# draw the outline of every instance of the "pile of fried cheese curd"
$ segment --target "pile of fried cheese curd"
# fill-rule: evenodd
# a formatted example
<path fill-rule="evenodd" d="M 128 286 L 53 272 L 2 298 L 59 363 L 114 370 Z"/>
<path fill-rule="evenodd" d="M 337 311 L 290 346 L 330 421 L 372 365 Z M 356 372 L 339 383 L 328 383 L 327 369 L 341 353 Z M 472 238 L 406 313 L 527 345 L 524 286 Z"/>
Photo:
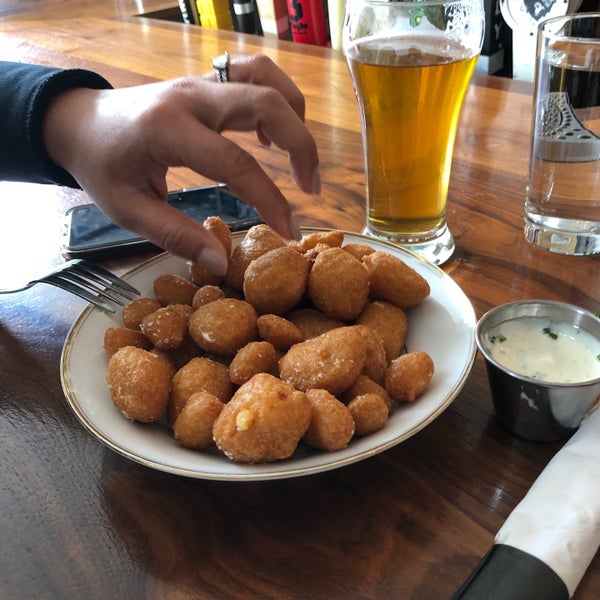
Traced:
<path fill-rule="evenodd" d="M 407 309 L 420 303 L 431 293 L 427 280 L 395 255 L 375 249 L 365 243 L 344 243 L 344 232 L 338 230 L 309 232 L 299 241 L 288 242 L 264 223 L 250 228 L 235 247 L 228 225 L 218 217 L 209 217 L 204 224 L 221 242 L 230 256 L 227 274 L 220 279 L 192 262 L 187 277 L 169 273 L 159 275 L 153 282 L 153 295 L 134 300 L 122 309 L 123 326 L 106 329 L 103 347 L 108 358 L 107 381 L 113 403 L 126 418 L 145 423 L 164 422 L 181 445 L 198 450 L 215 448 L 238 463 L 264 463 L 290 458 L 301 444 L 326 453 L 345 448 L 357 436 L 365 436 L 384 428 L 391 412 L 399 405 L 416 400 L 428 388 L 434 373 L 434 362 L 425 351 L 404 348 L 408 327 Z"/>

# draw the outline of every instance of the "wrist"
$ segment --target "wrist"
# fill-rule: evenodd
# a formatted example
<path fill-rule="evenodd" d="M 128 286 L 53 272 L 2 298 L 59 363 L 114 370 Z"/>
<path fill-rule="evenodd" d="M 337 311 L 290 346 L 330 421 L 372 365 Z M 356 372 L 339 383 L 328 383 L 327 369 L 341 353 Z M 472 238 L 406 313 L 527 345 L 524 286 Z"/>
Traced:
<path fill-rule="evenodd" d="M 47 107 L 42 124 L 42 140 L 48 158 L 58 167 L 68 171 L 74 157 L 81 150 L 80 146 L 86 134 L 85 124 L 88 120 L 85 115 L 94 104 L 96 95 L 100 92 L 87 88 L 71 88 L 60 93 L 53 98 Z"/>
<path fill-rule="evenodd" d="M 78 69 L 56 70 L 46 81 L 37 94 L 34 107 L 36 118 L 32 124 L 31 134 L 36 141 L 39 155 L 39 168 L 46 174 L 47 178 L 60 185 L 74 186 L 78 185 L 69 171 L 67 164 L 68 157 L 66 153 L 70 149 L 72 141 L 67 138 L 73 134 L 75 125 L 83 121 L 76 115 L 85 107 L 85 103 L 78 99 L 89 93 L 111 88 L 110 83 L 94 72 Z"/>

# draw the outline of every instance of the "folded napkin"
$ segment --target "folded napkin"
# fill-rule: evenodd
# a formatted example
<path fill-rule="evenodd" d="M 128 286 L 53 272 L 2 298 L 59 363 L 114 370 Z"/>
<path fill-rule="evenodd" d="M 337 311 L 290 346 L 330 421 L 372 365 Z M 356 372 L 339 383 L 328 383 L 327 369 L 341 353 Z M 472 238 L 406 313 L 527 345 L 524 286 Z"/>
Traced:
<path fill-rule="evenodd" d="M 600 408 L 583 421 L 579 429 L 548 464 L 524 498 L 513 511 L 497 534 L 494 546 L 454 597 L 458 599 L 514 600 L 523 599 L 563 600 L 572 597 L 579 583 L 600 545 Z"/>

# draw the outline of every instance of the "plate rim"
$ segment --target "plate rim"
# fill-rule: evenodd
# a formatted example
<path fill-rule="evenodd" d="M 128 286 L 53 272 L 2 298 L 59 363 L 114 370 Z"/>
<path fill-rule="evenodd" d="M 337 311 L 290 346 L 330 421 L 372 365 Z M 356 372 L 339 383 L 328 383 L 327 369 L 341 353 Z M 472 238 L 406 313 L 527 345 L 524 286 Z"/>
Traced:
<path fill-rule="evenodd" d="M 390 248 L 397 253 L 410 255 L 411 259 L 421 261 L 426 268 L 438 272 L 444 281 L 454 286 L 461 300 L 461 315 L 468 326 L 469 339 L 466 359 L 455 383 L 441 403 L 424 418 L 406 431 L 372 448 L 368 448 L 350 456 L 335 459 L 334 453 L 327 454 L 332 459 L 317 465 L 285 467 L 286 461 L 276 461 L 265 465 L 281 465 L 279 469 L 272 471 L 237 473 L 216 472 L 173 466 L 156 459 L 146 457 L 128 449 L 94 424 L 78 401 L 70 383 L 69 360 L 74 349 L 73 341 L 91 316 L 99 309 L 91 305 L 86 306 L 80 313 L 70 328 L 63 345 L 60 362 L 60 375 L 63 392 L 71 409 L 88 432 L 110 449 L 134 462 L 159 471 L 196 479 L 227 481 L 263 481 L 313 475 L 357 463 L 388 450 L 413 436 L 437 419 L 454 401 L 463 388 L 473 367 L 477 351 L 475 330 L 476 326 L 476 316 L 472 303 L 460 286 L 442 269 L 403 247 L 359 233 L 339 229 L 315 227 L 303 227 L 300 232 L 304 235 L 317 232 L 342 231 L 346 235 Z M 123 279 L 127 280 L 155 265 L 171 258 L 186 261 L 167 252 L 163 252 L 134 266 L 122 275 Z M 242 239 L 246 231 L 232 233 L 235 241 Z M 469 314 L 465 316 L 464 309 L 469 308 Z M 262 465 L 249 465 L 256 468 Z M 231 463 L 237 467 L 245 466 Z M 293 456 L 285 460 L 294 460 Z"/>

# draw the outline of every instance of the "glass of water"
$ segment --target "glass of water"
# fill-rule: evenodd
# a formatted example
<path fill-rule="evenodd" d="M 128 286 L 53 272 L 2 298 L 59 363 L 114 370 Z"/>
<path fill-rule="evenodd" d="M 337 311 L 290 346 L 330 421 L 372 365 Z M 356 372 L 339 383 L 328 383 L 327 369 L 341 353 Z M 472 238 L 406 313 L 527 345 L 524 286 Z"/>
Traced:
<path fill-rule="evenodd" d="M 600 253 L 600 14 L 582 13 L 550 19 L 540 24 L 538 32 L 538 49 L 535 84 L 532 144 L 526 193 L 525 212 L 525 236 L 531 242 L 552 252 L 571 255 L 588 255 Z"/>

